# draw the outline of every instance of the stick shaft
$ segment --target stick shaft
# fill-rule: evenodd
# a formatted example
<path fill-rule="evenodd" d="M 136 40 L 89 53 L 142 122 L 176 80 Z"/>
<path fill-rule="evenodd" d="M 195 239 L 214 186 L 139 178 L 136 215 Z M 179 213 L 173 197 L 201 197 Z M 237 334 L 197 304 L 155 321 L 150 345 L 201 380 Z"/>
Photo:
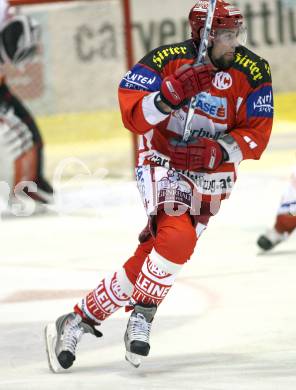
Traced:
<path fill-rule="evenodd" d="M 198 55 L 196 61 L 194 65 L 197 66 L 203 63 L 207 53 L 207 49 L 208 45 L 209 37 L 211 31 L 214 14 L 216 6 L 216 0 L 209 0 L 209 2 L 206 20 L 202 38 L 200 42 Z M 186 119 L 184 133 L 183 137 L 183 141 L 188 141 L 191 134 L 192 128 L 192 121 L 194 113 L 195 107 L 195 103 L 196 97 L 191 98 Z"/>

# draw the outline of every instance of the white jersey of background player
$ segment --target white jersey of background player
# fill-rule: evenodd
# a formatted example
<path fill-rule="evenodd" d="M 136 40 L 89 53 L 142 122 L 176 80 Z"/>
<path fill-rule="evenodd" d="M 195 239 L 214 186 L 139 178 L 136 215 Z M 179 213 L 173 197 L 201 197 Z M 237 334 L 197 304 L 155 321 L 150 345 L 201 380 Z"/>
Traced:
<path fill-rule="evenodd" d="M 1 1 L 0 2 L 0 22 L 1 26 L 2 24 L 5 19 L 7 11 L 8 5 L 7 6 L 7 1 L 3 0 Z"/>
<path fill-rule="evenodd" d="M 25 193 L 38 202 L 47 203 L 50 199 L 52 195 L 52 187 L 44 180 L 42 171 L 43 159 L 43 144 L 39 130 L 32 116 L 23 105 L 19 98 L 12 93 L 6 83 L 5 76 L 1 65 L 6 64 L 10 64 L 14 66 L 24 65 L 35 55 L 40 35 L 40 29 L 38 24 L 29 17 L 24 15 L 13 13 L 6 0 L 0 0 L 0 195 L 3 204 L 6 202 L 18 191 Z M 30 181 L 35 183 L 34 192 L 30 192 L 30 188 L 22 186 L 23 181 Z"/>
<path fill-rule="evenodd" d="M 267 231 L 266 234 L 259 236 L 257 243 L 260 248 L 264 250 L 269 250 L 281 242 L 287 239 L 296 228 L 296 164 L 293 169 L 291 177 L 289 182 L 283 192 L 280 203 L 277 213 L 273 228 Z"/>

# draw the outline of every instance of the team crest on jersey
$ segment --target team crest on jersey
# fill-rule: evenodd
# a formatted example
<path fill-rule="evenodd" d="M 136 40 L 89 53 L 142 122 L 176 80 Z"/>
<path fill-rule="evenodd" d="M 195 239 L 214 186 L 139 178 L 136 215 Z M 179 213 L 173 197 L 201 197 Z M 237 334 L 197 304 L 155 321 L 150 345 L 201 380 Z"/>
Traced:
<path fill-rule="evenodd" d="M 225 72 L 221 71 L 221 72 L 216 73 L 215 77 L 212 82 L 215 87 L 220 90 L 224 90 L 229 89 L 232 85 L 233 82 L 232 79 L 231 75 L 227 72 Z"/>
<path fill-rule="evenodd" d="M 206 13 L 208 9 L 209 4 L 208 1 L 202 0 L 201 0 L 197 2 L 193 10 L 193 11 L 200 12 L 204 12 Z"/>

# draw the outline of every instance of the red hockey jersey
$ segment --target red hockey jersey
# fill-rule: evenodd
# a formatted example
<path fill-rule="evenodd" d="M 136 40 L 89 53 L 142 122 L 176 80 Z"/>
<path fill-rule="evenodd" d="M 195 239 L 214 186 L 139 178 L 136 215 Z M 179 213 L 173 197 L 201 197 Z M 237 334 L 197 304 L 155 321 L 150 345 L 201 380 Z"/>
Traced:
<path fill-rule="evenodd" d="M 234 179 L 237 165 L 244 159 L 259 159 L 267 144 L 271 133 L 273 117 L 273 97 L 270 67 L 265 60 L 241 45 L 237 50 L 234 62 L 231 68 L 215 73 L 210 91 L 199 93 L 196 97 L 196 104 L 191 137 L 206 137 L 215 139 L 226 149 L 229 155 L 229 160 L 225 162 L 215 171 L 200 171 L 210 177 L 220 172 L 232 172 Z M 192 39 L 176 44 L 161 46 L 148 54 L 130 70 L 126 74 L 120 83 L 119 92 L 119 99 L 123 122 L 126 128 L 139 135 L 139 142 L 137 158 L 137 165 L 158 165 L 170 168 L 170 161 L 168 147 L 171 138 L 182 139 L 188 105 L 167 115 L 160 112 L 154 105 L 154 99 L 160 89 L 162 79 L 171 74 L 178 68 L 185 64 L 193 64 L 197 56 L 197 49 Z M 188 176 L 196 179 L 198 172 L 183 172 Z M 230 145 L 227 134 L 231 135 L 235 142 Z"/>

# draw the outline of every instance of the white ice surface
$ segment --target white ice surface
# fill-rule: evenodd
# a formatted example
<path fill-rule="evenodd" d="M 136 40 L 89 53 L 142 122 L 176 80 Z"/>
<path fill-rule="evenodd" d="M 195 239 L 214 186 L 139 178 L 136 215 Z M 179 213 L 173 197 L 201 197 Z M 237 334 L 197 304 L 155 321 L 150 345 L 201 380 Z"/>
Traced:
<path fill-rule="evenodd" d="M 70 311 L 80 296 L 97 285 L 103 275 L 117 269 L 133 252 L 137 244 L 137 235 L 145 223 L 145 216 L 134 182 L 111 181 L 107 188 L 102 185 L 85 184 L 83 189 L 67 189 L 63 205 L 66 215 L 44 215 L 28 218 L 13 218 L 0 221 L 0 390 L 87 390 L 91 389 L 114 390 L 188 389 L 205 390 L 290 390 L 296 389 L 296 317 L 295 310 L 296 288 L 295 278 L 296 266 L 296 241 L 294 236 L 270 253 L 262 255 L 256 247 L 257 236 L 272 224 L 285 178 L 281 174 L 255 173 L 242 173 L 232 196 L 223 206 L 218 216 L 211 220 L 209 227 L 200 240 L 196 251 L 190 262 L 183 268 L 173 288 L 159 310 L 152 329 L 151 352 L 138 369 L 130 368 L 124 359 L 123 336 L 128 316 L 126 312 L 118 312 L 102 325 L 103 339 L 95 339 L 87 335 L 80 344 L 75 365 L 65 374 L 54 375 L 48 370 L 43 341 L 43 329 L 45 324 L 63 313 Z"/>

